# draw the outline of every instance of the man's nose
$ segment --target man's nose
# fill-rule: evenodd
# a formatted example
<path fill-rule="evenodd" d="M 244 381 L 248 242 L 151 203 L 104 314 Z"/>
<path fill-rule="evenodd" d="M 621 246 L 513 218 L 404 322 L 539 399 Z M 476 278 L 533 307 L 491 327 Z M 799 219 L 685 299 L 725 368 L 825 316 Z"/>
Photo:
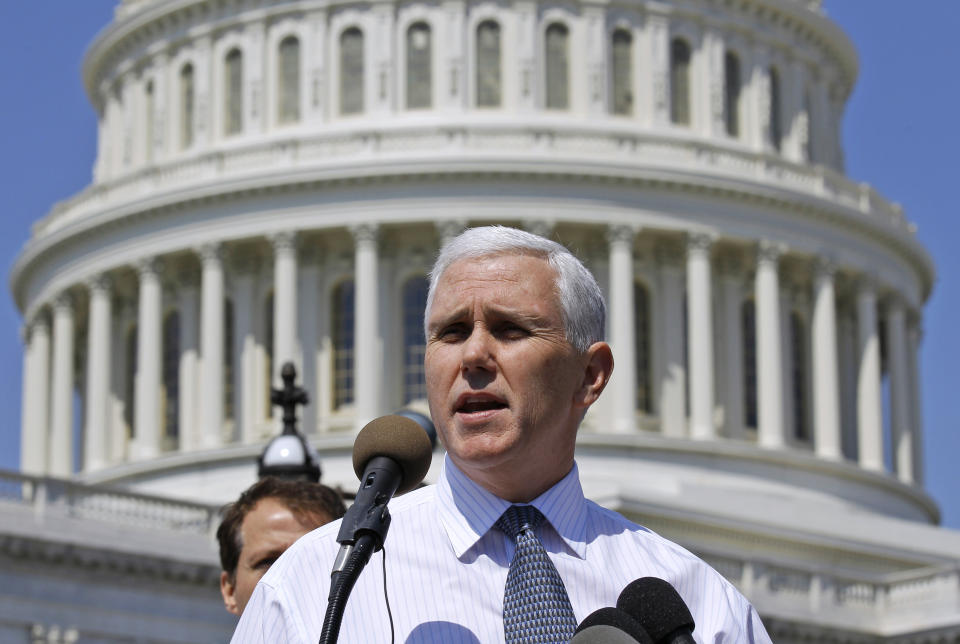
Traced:
<path fill-rule="evenodd" d="M 470 335 L 466 340 L 463 346 L 462 361 L 462 370 L 467 371 L 478 369 L 490 369 L 493 361 L 492 346 L 492 338 L 488 330 L 482 325 L 479 324 L 474 326 Z"/>

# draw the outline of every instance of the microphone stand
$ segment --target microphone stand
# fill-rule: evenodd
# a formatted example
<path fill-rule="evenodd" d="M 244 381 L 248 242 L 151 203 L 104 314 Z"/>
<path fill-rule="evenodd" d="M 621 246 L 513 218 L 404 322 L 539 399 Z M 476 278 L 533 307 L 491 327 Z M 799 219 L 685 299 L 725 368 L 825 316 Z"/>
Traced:
<path fill-rule="evenodd" d="M 398 465 L 390 459 L 383 457 L 374 457 L 367 465 L 364 482 L 361 486 L 354 503 L 343 518 L 337 540 L 342 546 L 335 561 L 331 575 L 330 591 L 319 644 L 336 644 L 347 600 L 360 574 L 374 552 L 382 548 L 391 520 L 387 504 L 396 489 L 378 490 L 370 484 L 378 474 L 393 474 L 398 484 L 402 475 Z"/>

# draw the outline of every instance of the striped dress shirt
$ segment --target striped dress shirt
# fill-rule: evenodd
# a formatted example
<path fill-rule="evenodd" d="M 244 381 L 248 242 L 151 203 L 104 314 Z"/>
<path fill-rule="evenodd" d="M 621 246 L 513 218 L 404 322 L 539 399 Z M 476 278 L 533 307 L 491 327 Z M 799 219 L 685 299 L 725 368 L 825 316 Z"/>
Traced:
<path fill-rule="evenodd" d="M 391 501 L 392 523 L 383 552 L 375 553 L 359 578 L 346 605 L 339 640 L 345 644 L 378 644 L 391 642 L 391 626 L 384 594 L 384 555 L 387 592 L 397 643 L 483 644 L 504 642 L 502 611 L 505 582 L 515 545 L 493 525 L 510 504 L 486 491 L 459 471 L 447 456 L 438 485 L 422 488 Z M 578 622 L 598 608 L 614 605 L 623 587 L 637 578 L 654 575 L 672 583 L 687 604 L 697 624 L 693 636 L 698 643 L 762 643 L 771 641 L 753 607 L 729 582 L 697 557 L 677 545 L 584 498 L 576 464 L 562 480 L 532 502 L 546 518 L 537 533 L 566 586 Z M 338 550 L 339 521 L 320 527 L 298 540 L 271 568 L 257 586 L 233 635 L 233 643 L 283 643 L 316 644 L 321 633 L 333 562 Z"/>

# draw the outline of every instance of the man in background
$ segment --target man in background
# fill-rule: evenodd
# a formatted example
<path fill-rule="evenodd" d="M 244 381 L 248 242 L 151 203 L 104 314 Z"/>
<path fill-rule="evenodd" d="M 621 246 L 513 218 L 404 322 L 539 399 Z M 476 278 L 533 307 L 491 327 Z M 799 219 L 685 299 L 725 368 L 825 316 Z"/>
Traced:
<path fill-rule="evenodd" d="M 217 534 L 222 569 L 220 587 L 226 609 L 234 615 L 241 615 L 258 581 L 280 555 L 300 537 L 318 527 L 343 516 L 346 509 L 340 494 L 327 486 L 307 481 L 268 477 L 260 480 L 243 492 L 237 501 L 226 506 Z"/>

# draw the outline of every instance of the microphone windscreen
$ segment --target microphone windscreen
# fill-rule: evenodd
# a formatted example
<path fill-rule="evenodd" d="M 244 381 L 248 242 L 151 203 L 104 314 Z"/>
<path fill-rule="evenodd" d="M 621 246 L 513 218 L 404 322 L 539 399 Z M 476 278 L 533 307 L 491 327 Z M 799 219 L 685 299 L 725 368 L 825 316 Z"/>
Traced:
<path fill-rule="evenodd" d="M 597 610 L 586 617 L 577 628 L 571 644 L 653 644 L 652 640 L 647 633 L 637 621 L 624 611 L 618 608 L 610 607 L 605 607 Z"/>
<path fill-rule="evenodd" d="M 357 477 L 362 479 L 367 463 L 373 458 L 379 456 L 387 457 L 398 463 L 403 473 L 403 477 L 396 494 L 402 494 L 416 487 L 423 479 L 429 469 L 432 457 L 432 449 L 429 438 L 423 428 L 411 418 L 395 415 L 388 415 L 374 419 L 362 428 L 355 441 L 353 451 L 353 464 Z"/>
<path fill-rule="evenodd" d="M 655 643 L 682 628 L 688 628 L 693 631 L 695 624 L 688 607 L 673 586 L 665 580 L 654 577 L 645 577 L 631 582 L 622 592 L 617 602 L 617 607 L 627 613 L 641 625 Z"/>

